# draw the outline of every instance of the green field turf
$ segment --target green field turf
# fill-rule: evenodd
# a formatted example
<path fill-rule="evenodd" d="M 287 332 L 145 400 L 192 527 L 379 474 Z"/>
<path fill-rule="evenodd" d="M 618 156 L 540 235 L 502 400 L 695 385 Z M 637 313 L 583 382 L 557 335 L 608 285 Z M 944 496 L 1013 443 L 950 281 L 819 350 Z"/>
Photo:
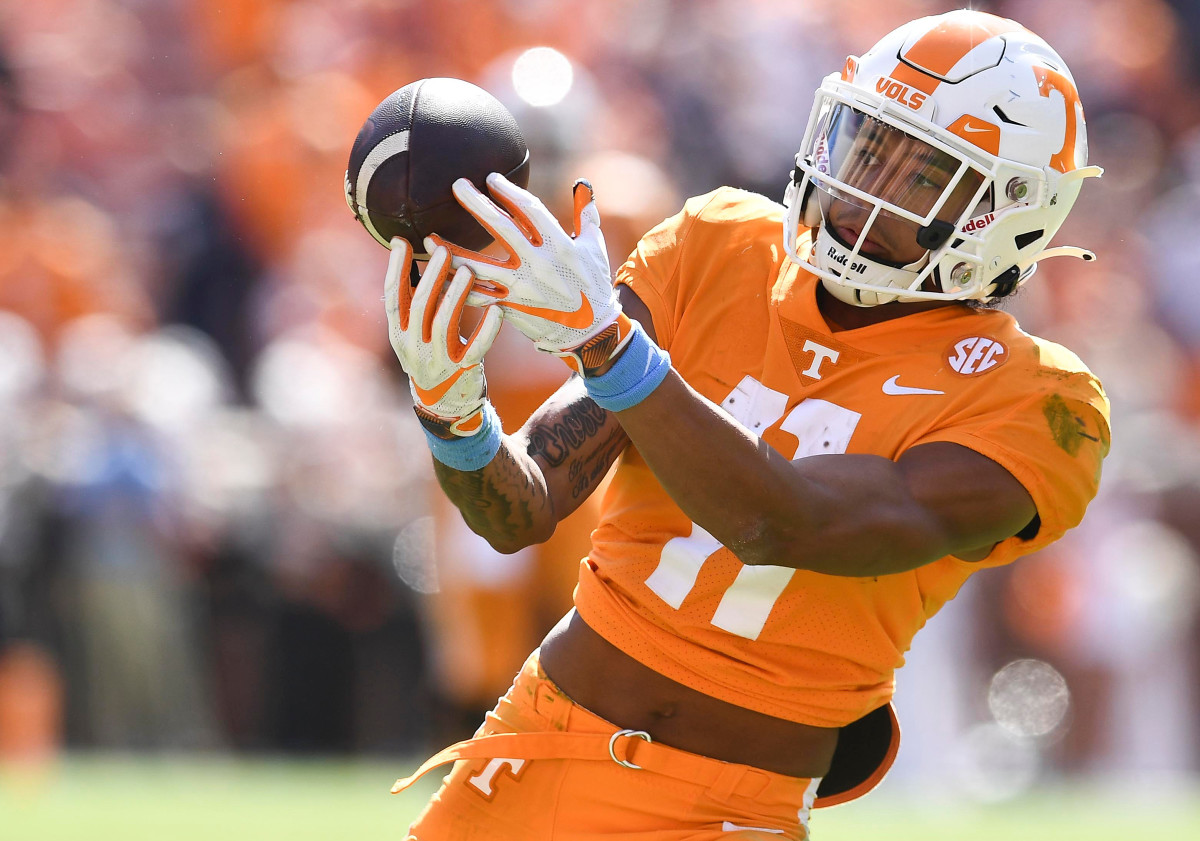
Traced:
<path fill-rule="evenodd" d="M 390 783 L 416 763 L 233 760 L 160 760 L 75 757 L 62 762 L 38 782 L 0 770 L 0 841 L 333 841 L 402 841 L 404 828 L 440 776 L 432 773 L 419 789 L 395 797 L 388 794 Z M 1190 793 L 1122 802 L 1113 788 L 1102 792 L 1070 787 L 1041 788 L 1038 793 L 999 805 L 942 807 L 915 804 L 883 790 L 859 802 L 815 813 L 813 825 L 815 841 L 1059 841 L 1111 839 L 1138 841 L 1176 841 L 1200 838 L 1200 782 L 1192 782 Z"/>

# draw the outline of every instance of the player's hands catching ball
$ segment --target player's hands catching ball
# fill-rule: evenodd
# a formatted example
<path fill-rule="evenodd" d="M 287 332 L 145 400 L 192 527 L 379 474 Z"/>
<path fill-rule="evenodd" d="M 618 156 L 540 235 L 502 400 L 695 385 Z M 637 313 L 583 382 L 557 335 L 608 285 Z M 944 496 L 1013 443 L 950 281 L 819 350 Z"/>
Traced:
<path fill-rule="evenodd" d="M 615 289 L 591 184 L 580 179 L 573 187 L 575 235 L 568 235 L 540 199 L 494 172 L 486 179 L 491 198 L 480 193 L 467 179 L 458 179 L 452 188 L 460 204 L 506 246 L 509 256 L 504 261 L 449 245 L 455 266 L 468 266 L 478 280 L 467 301 L 473 305 L 495 304 L 504 309 L 504 318 L 535 343 L 539 349 L 562 357 L 578 374 L 590 374 L 599 370 L 621 350 L 630 334 L 630 321 L 623 316 Z M 434 235 L 433 242 L 440 246 L 445 243 Z"/>
<path fill-rule="evenodd" d="M 407 241 L 398 237 L 391 239 L 391 252 L 385 282 L 385 302 L 391 344 L 409 379 L 416 412 L 424 427 L 437 437 L 450 440 L 473 435 L 481 426 L 481 410 L 485 402 L 486 388 L 482 360 L 503 323 L 500 309 L 489 305 L 471 336 L 464 341 L 460 334 L 461 317 L 473 282 L 471 271 L 463 266 L 450 277 L 451 261 L 446 247 L 431 249 L 431 257 L 415 289 L 409 281 L 413 250 Z"/>

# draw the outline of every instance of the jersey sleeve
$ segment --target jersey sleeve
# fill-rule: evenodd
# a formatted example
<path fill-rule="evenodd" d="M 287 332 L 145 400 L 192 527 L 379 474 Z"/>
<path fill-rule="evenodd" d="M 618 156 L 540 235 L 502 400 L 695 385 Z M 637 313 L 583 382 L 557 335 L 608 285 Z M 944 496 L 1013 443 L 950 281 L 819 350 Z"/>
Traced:
<path fill-rule="evenodd" d="M 627 260 L 618 270 L 616 283 L 629 286 L 650 311 L 659 345 L 669 351 L 682 311 L 680 266 L 683 259 L 684 243 L 713 194 L 687 200 L 681 211 L 660 223 L 644 235 Z"/>
<path fill-rule="evenodd" d="M 944 441 L 959 444 L 981 453 L 1007 469 L 1027 489 L 1035 504 L 1040 522 L 1036 535 L 1013 536 L 997 544 L 984 560 L 970 563 L 974 567 L 1003 565 L 1052 543 L 1081 522 L 1087 506 L 1098 491 L 1102 462 L 1110 448 L 1109 402 L 1098 379 L 1085 370 L 1043 372 L 1036 382 L 1043 384 L 1002 410 L 928 433 L 917 444 Z"/>
<path fill-rule="evenodd" d="M 780 230 L 782 207 L 757 194 L 732 188 L 721 188 L 687 201 L 681 211 L 646 233 L 617 274 L 616 283 L 629 286 L 650 311 L 659 345 L 668 352 L 686 316 L 696 317 L 697 306 L 710 314 L 729 303 L 730 295 L 761 295 L 760 285 L 773 281 L 777 271 L 775 249 L 761 247 Z M 729 277 L 748 278 L 747 283 L 729 284 Z"/>

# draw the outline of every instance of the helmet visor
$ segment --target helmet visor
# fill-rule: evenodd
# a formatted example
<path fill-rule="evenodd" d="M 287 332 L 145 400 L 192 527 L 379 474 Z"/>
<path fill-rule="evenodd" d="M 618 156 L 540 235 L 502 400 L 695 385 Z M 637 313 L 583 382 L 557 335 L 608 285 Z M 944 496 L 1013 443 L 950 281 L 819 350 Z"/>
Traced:
<path fill-rule="evenodd" d="M 816 184 L 838 197 L 861 205 L 861 199 L 840 186 L 866 194 L 888 209 L 899 210 L 923 219 L 936 210 L 933 218 L 955 223 L 973 202 L 984 179 L 981 173 L 965 165 L 963 160 L 895 127 L 844 104 L 836 104 L 829 111 L 815 135 L 812 159 Z"/>

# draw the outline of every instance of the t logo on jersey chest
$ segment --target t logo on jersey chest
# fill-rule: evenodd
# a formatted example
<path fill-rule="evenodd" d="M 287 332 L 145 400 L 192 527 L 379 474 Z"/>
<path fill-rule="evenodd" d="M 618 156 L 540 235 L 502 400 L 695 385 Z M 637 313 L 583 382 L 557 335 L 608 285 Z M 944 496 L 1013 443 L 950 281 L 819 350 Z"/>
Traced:
<path fill-rule="evenodd" d="M 804 384 L 809 385 L 832 375 L 838 370 L 843 370 L 873 356 L 837 340 L 828 334 L 820 332 L 780 315 L 778 323 L 791 363 Z"/>
<path fill-rule="evenodd" d="M 839 351 L 826 347 L 811 340 L 805 340 L 801 351 L 806 354 L 812 354 L 811 364 L 802 372 L 803 376 L 821 380 L 821 367 L 824 362 L 836 363 L 840 355 Z"/>

